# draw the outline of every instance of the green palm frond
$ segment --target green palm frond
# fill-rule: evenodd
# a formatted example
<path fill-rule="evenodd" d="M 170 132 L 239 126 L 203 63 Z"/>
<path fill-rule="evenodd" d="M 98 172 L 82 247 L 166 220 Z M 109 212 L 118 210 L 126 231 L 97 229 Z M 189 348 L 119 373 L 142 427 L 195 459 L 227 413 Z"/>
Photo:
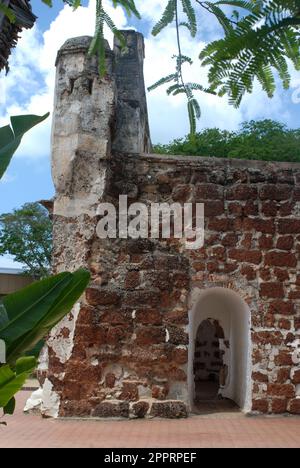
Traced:
<path fill-rule="evenodd" d="M 74 9 L 75 10 L 81 6 L 81 0 L 65 0 L 65 4 L 66 3 L 73 7 Z"/>
<path fill-rule="evenodd" d="M 289 87 L 291 78 L 288 63 L 290 59 L 296 70 L 300 70 L 300 0 L 212 0 L 208 1 L 190 0 L 164 0 L 161 18 L 153 28 L 152 33 L 154 37 L 171 24 L 175 26 L 178 52 L 176 56 L 175 72 L 157 81 L 148 90 L 153 90 L 160 86 L 167 85 L 167 94 L 174 96 L 184 93 L 188 102 L 188 110 L 192 135 L 196 127 L 195 121 L 200 114 L 194 95 L 196 91 L 214 94 L 221 96 L 228 95 L 229 102 L 236 107 L 240 105 L 245 94 L 251 93 L 256 79 L 270 98 L 275 92 L 277 73 L 285 89 Z M 223 28 L 224 37 L 208 44 L 200 54 L 201 65 L 208 67 L 209 86 L 205 87 L 197 83 L 186 83 L 184 77 L 184 66 L 193 63 L 191 58 L 184 54 L 181 41 L 182 28 L 186 28 L 192 37 L 196 37 L 198 28 L 197 8 L 201 8 L 212 15 Z M 95 34 L 88 53 L 99 55 L 99 68 L 100 76 L 105 75 L 105 49 L 103 32 L 105 24 L 118 37 L 121 45 L 125 46 L 125 39 L 103 7 L 103 0 L 97 0 L 97 6 Z M 111 0 L 114 7 L 122 6 L 128 16 L 133 15 L 140 19 L 134 0 Z M 63 0 L 75 8 L 81 5 L 81 0 Z"/>
<path fill-rule="evenodd" d="M 195 91 L 199 91 L 214 95 L 216 95 L 216 93 L 213 89 L 209 88 L 203 86 L 198 83 L 187 83 L 187 85 L 185 85 L 191 89 L 191 90 Z"/>
<path fill-rule="evenodd" d="M 216 2 L 215 1 L 214 5 L 219 6 L 231 6 L 237 8 L 239 8 L 253 12 L 259 11 L 259 5 L 261 2 L 250 1 L 240 0 L 221 0 Z"/>
<path fill-rule="evenodd" d="M 126 42 L 124 36 L 119 30 L 114 23 L 110 16 L 105 12 L 104 13 L 104 20 L 107 25 L 113 34 L 117 37 L 119 41 L 121 46 L 124 47 L 126 46 Z"/>
<path fill-rule="evenodd" d="M 185 21 L 183 21 L 179 23 L 179 27 L 183 27 L 188 29 L 191 34 L 191 28 L 189 23 Z"/>
<path fill-rule="evenodd" d="M 96 5 L 96 17 L 95 32 L 88 52 L 90 56 L 94 55 L 98 55 L 99 61 L 99 73 L 101 77 L 105 75 L 106 70 L 105 61 L 105 56 L 104 33 L 104 24 L 105 20 L 103 7 L 102 4 L 102 0 L 97 0 Z"/>
<path fill-rule="evenodd" d="M 190 101 L 193 107 L 195 115 L 197 119 L 200 119 L 201 115 L 201 111 L 200 106 L 198 102 L 194 97 L 191 101 Z"/>
<path fill-rule="evenodd" d="M 117 6 L 122 6 L 125 10 L 128 16 L 131 16 L 132 14 L 138 18 L 139 19 L 141 19 L 141 16 L 136 7 L 134 0 L 111 0 L 113 1 L 113 5 L 116 9 Z"/>
<path fill-rule="evenodd" d="M 167 88 L 167 94 L 169 95 L 173 94 L 173 96 L 176 91 L 178 95 L 179 90 L 182 90 L 182 85 L 178 84 L 180 83 L 176 83 Z"/>

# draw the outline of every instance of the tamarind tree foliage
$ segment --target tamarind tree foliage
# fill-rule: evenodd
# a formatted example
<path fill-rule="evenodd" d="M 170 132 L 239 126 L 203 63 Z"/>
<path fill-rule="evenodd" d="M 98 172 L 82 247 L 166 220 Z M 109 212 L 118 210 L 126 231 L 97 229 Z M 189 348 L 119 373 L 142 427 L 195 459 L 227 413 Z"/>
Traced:
<path fill-rule="evenodd" d="M 291 77 L 289 71 L 289 60 L 296 70 L 300 70 L 300 0 L 213 0 L 209 1 L 191 0 L 162 0 L 162 15 L 158 23 L 154 25 L 152 33 L 155 37 L 168 26 L 175 25 L 176 31 L 176 44 L 177 52 L 174 56 L 174 71 L 151 86 L 148 90 L 153 90 L 162 85 L 167 85 L 167 94 L 175 96 L 182 93 L 186 97 L 190 126 L 190 132 L 193 136 L 196 131 L 196 119 L 202 115 L 199 103 L 195 96 L 196 92 L 212 93 L 221 96 L 227 95 L 231 104 L 236 107 L 240 105 L 244 95 L 252 92 L 255 79 L 257 79 L 269 97 L 273 97 L 276 87 L 276 74 L 280 77 L 285 89 L 289 88 Z M 187 28 L 196 45 L 198 32 L 201 31 L 201 10 L 210 13 L 212 18 L 217 20 L 223 30 L 222 37 L 209 43 L 199 55 L 200 65 L 208 67 L 209 86 L 204 86 L 200 83 L 190 83 L 185 80 L 185 66 L 192 65 L 192 59 L 184 53 L 182 42 L 182 30 Z M 124 38 L 105 9 L 103 0 L 96 0 L 96 23 L 94 37 L 89 50 L 90 55 L 97 54 L 99 58 L 99 70 L 102 77 L 105 73 L 104 25 L 107 25 L 125 47 Z M 138 8 L 140 0 L 111 0 L 113 7 L 122 7 L 128 16 L 133 15 L 141 20 Z M 81 5 L 82 0 L 62 0 L 76 9 Z M 41 0 L 48 5 L 52 6 L 52 0 Z"/>

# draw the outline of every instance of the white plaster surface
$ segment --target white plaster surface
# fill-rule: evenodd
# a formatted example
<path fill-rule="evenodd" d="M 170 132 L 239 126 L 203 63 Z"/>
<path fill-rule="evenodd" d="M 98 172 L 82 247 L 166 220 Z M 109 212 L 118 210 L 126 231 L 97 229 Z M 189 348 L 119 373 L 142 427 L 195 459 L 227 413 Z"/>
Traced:
<path fill-rule="evenodd" d="M 43 390 L 44 389 L 40 388 L 39 389 L 32 393 L 30 397 L 28 399 L 24 408 L 24 412 L 29 412 L 34 410 L 38 410 L 41 406 L 42 402 Z"/>
<path fill-rule="evenodd" d="M 66 363 L 70 359 L 72 352 L 74 344 L 74 336 L 77 319 L 80 311 L 80 303 L 77 303 L 73 308 L 71 314 L 68 314 L 56 327 L 52 329 L 50 336 L 48 340 L 48 346 L 52 348 L 57 357 L 62 364 Z M 59 331 L 65 328 L 69 331 L 69 336 L 66 338 L 60 335 Z"/>
<path fill-rule="evenodd" d="M 51 380 L 46 379 L 42 390 L 42 400 L 41 411 L 43 415 L 49 417 L 58 418 L 60 405 L 60 399 L 59 395 L 55 392 L 53 390 L 53 384 L 49 381 Z"/>

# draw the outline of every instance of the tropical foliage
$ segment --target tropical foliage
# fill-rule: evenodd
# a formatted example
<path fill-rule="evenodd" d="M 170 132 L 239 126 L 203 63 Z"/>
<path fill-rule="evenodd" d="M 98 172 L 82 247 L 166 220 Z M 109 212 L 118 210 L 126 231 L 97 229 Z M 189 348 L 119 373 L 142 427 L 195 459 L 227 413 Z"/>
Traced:
<path fill-rule="evenodd" d="M 21 208 L 13 210 L 13 213 L 5 213 L 0 215 L 0 255 L 9 254 L 13 256 L 15 261 L 22 263 L 25 267 L 25 272 L 37 279 L 48 276 L 50 272 L 52 245 L 52 223 L 45 208 L 38 203 L 26 203 Z"/>
<path fill-rule="evenodd" d="M 0 128 L 0 179 L 1 179 L 9 164 L 13 155 L 18 148 L 25 133 L 38 124 L 45 120 L 49 116 L 49 112 L 43 116 L 29 115 L 24 115 L 11 117 L 11 126 L 9 125 Z"/>
<path fill-rule="evenodd" d="M 14 395 L 21 389 L 25 381 L 36 366 L 40 348 L 38 345 L 47 335 L 54 326 L 68 313 L 84 291 L 89 281 L 90 275 L 86 270 L 79 270 L 74 273 L 63 273 L 32 284 L 21 290 L 4 298 L 0 310 L 0 339 L 6 343 L 6 365 L 0 365 L 0 408 L 3 408 L 4 414 L 12 414 L 15 407 Z"/>
<path fill-rule="evenodd" d="M 228 94 L 231 103 L 238 107 L 245 93 L 253 91 L 254 78 L 258 79 L 263 89 L 269 97 L 273 96 L 276 86 L 274 71 L 277 71 L 285 89 L 289 87 L 291 78 L 288 65 L 288 59 L 292 62 L 296 70 L 300 70 L 300 52 L 299 48 L 300 28 L 300 0 L 240 1 L 220 1 L 215 3 L 216 15 L 224 29 L 225 38 L 210 43 L 199 55 L 203 65 L 209 65 L 209 80 L 212 87 L 222 93 Z M 235 10 L 234 20 L 221 15 L 219 7 L 227 4 L 250 11 L 245 15 Z"/>
<path fill-rule="evenodd" d="M 16 402 L 14 396 L 22 387 L 36 366 L 36 359 L 33 357 L 23 357 L 18 360 L 13 368 L 11 366 L 7 365 L 0 366 L 0 406 L 3 410 L 3 414 L 8 414 L 10 415 L 14 413 Z M 5 423 L 0 421 L 0 424 L 5 424 Z"/>
<path fill-rule="evenodd" d="M 190 155 L 212 157 L 228 158 L 249 159 L 273 161 L 283 161 L 300 162 L 300 129 L 293 130 L 278 122 L 270 120 L 256 121 L 244 122 L 238 132 L 230 132 L 218 129 L 206 129 L 196 134 L 192 142 L 188 136 L 184 138 L 177 139 L 166 145 L 156 145 L 153 151 L 161 154 L 178 155 Z"/>

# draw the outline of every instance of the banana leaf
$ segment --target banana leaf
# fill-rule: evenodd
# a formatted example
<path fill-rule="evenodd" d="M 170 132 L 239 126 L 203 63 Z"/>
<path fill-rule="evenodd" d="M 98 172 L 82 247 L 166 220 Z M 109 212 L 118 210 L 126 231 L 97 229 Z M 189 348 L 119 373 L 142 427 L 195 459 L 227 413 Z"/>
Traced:
<path fill-rule="evenodd" d="M 63 273 L 34 283 L 14 293 L 3 298 L 3 305 L 7 314 L 8 320 L 6 324 L 0 328 L 0 338 L 6 342 L 7 348 L 23 335 L 32 330 L 47 313 L 71 281 L 72 277 L 71 273 Z"/>
<path fill-rule="evenodd" d="M 32 350 L 40 341 L 44 339 L 53 327 L 71 310 L 73 306 L 83 293 L 89 282 L 90 276 L 88 271 L 81 269 L 74 273 L 62 273 L 56 276 L 48 278 L 30 285 L 18 292 L 11 294 L 3 299 L 3 305 L 6 311 L 8 318 L 8 322 L 4 324 L 0 330 L 0 339 L 4 340 L 7 346 L 7 363 L 14 364 L 17 359 Z"/>
<path fill-rule="evenodd" d="M 4 410 L 4 414 L 13 414 L 15 406 L 14 396 L 23 386 L 25 382 L 28 378 L 36 366 L 37 362 L 34 357 L 26 357 L 18 360 L 14 371 L 9 365 L 7 365 L 0 367 L 0 405 Z"/>
<path fill-rule="evenodd" d="M 9 125 L 0 128 L 0 179 L 1 179 L 9 164 L 13 155 L 18 148 L 21 142 L 23 135 L 32 128 L 46 119 L 49 115 L 49 112 L 43 116 L 29 115 L 24 115 L 11 117 L 11 126 Z"/>

